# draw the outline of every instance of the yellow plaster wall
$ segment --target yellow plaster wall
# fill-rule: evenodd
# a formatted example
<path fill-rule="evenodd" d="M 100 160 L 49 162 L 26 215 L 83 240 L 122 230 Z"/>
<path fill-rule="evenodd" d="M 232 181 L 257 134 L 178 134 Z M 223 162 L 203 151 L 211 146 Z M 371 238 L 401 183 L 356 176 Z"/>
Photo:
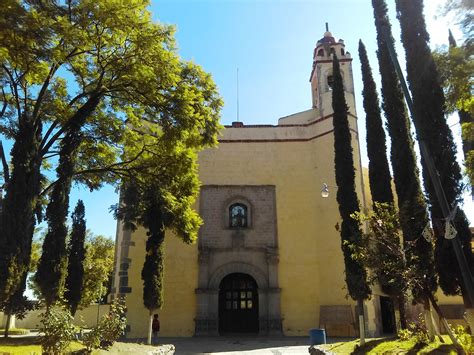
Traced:
<path fill-rule="evenodd" d="M 164 307 L 158 311 L 161 327 L 160 336 L 192 336 L 194 332 L 194 319 L 196 312 L 196 302 L 194 290 L 197 286 L 197 244 L 187 245 L 170 233 L 167 233 L 165 239 L 165 264 L 164 287 Z M 147 335 L 149 311 L 143 306 L 143 283 L 141 279 L 141 272 L 144 260 L 145 243 L 147 238 L 144 229 L 140 229 L 131 236 L 135 246 L 130 246 L 129 257 L 132 261 L 129 268 L 129 286 L 133 288 L 131 293 L 126 296 L 127 318 L 131 330 L 126 336 L 130 338 L 143 338 Z"/>
<path fill-rule="evenodd" d="M 342 252 L 340 246 L 340 236 L 334 227 L 340 220 L 337 204 L 334 176 L 333 137 L 331 133 L 309 141 L 241 143 L 222 143 L 216 148 L 200 153 L 200 178 L 203 184 L 248 185 L 276 185 L 277 227 L 279 250 L 279 285 L 281 289 L 281 307 L 284 335 L 307 335 L 308 329 L 319 326 L 319 305 L 333 305 L 356 304 L 346 297 Z M 194 318 L 196 314 L 196 303 L 195 290 L 198 276 L 197 245 L 186 245 L 171 235 L 165 238 L 166 251 L 165 270 L 165 304 L 160 313 L 162 336 L 192 336 L 194 332 Z M 133 292 L 127 295 L 128 321 L 131 327 L 128 338 L 146 337 L 148 312 L 143 306 L 141 271 L 143 265 L 146 235 L 143 229 L 133 233 L 132 240 L 136 244 L 130 247 L 129 285 Z M 323 181 L 330 186 L 330 198 L 323 199 L 320 194 Z M 360 169 L 356 170 L 356 180 L 359 196 L 361 196 Z M 354 161 L 357 166 L 359 161 L 358 149 L 354 149 Z M 329 120 L 322 126 L 326 132 L 331 125 Z M 353 132 L 353 145 L 357 146 L 356 136 Z M 355 128 L 355 118 L 351 124 Z M 263 134 L 256 129 L 255 134 Z M 241 134 L 235 131 L 230 134 Z"/>
<path fill-rule="evenodd" d="M 346 298 L 343 258 L 340 246 L 340 237 L 334 226 L 340 220 L 335 197 L 335 189 L 331 188 L 331 196 L 324 200 L 320 194 L 323 181 L 335 187 L 334 174 L 333 142 L 332 133 L 308 142 L 224 143 L 216 149 L 204 151 L 200 157 L 200 177 L 203 184 L 250 185 L 272 184 L 276 186 L 279 254 L 279 284 L 281 288 L 281 308 L 283 320 L 283 330 L 286 335 L 307 335 L 308 329 L 318 326 L 320 305 L 355 304 Z M 358 169 L 356 179 L 360 195 L 360 173 Z M 354 150 L 356 165 L 359 161 L 358 151 Z"/>

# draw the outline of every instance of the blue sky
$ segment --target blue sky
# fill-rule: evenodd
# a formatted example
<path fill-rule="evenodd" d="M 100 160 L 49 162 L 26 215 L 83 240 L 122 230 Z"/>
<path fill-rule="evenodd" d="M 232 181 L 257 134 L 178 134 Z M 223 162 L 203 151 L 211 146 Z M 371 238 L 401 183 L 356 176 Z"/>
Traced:
<path fill-rule="evenodd" d="M 229 124 L 236 119 L 237 105 L 236 72 L 239 67 L 240 120 L 247 124 L 277 124 L 278 118 L 311 108 L 309 77 L 312 65 L 312 54 L 317 40 L 321 38 L 325 30 L 325 22 L 329 22 L 329 29 L 337 39 L 345 39 L 346 48 L 354 57 L 353 66 L 360 137 L 363 155 L 363 165 L 367 166 L 365 147 L 365 125 L 361 94 L 362 86 L 357 49 L 359 39 L 363 40 L 367 48 L 371 64 L 378 84 L 378 68 L 375 54 L 376 44 L 371 2 L 367 0 L 318 0 L 308 1 L 278 0 L 240 1 L 220 0 L 152 0 L 151 10 L 154 20 L 175 25 L 178 51 L 183 59 L 192 60 L 211 73 L 225 102 L 222 114 L 222 124 Z M 91 193 L 85 188 L 77 187 L 72 191 L 71 211 L 77 199 L 85 200 L 88 227 L 93 233 L 115 237 L 116 223 L 109 211 L 110 205 L 117 203 L 118 197 L 112 187 L 106 187 L 100 191 Z M 446 43 L 449 19 L 441 18 L 433 19 L 442 0 L 429 0 L 425 13 L 433 45 Z M 388 1 L 390 8 L 391 21 L 395 37 L 399 41 L 399 24 L 395 16 L 393 1 Z M 466 212 L 474 224 L 474 210 L 470 201 Z M 459 124 L 453 127 L 455 136 L 459 137 Z M 461 34 L 451 25 L 456 37 L 460 40 Z M 398 53 L 402 61 L 404 54 L 399 44 Z"/>

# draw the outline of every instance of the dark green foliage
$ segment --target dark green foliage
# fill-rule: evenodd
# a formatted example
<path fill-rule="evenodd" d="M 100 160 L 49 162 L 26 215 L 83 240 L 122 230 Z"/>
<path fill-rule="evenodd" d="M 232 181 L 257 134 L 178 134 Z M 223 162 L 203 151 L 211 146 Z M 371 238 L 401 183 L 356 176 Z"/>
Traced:
<path fill-rule="evenodd" d="M 370 188 L 373 202 L 386 203 L 393 203 L 393 196 L 391 188 L 391 179 L 389 167 L 386 154 L 386 149 L 385 132 L 383 128 L 375 82 L 373 78 L 371 69 L 367 55 L 366 48 L 361 40 L 359 43 L 359 55 L 361 63 L 363 86 L 363 102 L 366 115 L 367 147 L 369 162 L 369 174 Z"/>
<path fill-rule="evenodd" d="M 162 210 L 163 206 L 159 202 L 160 199 L 155 196 L 156 192 L 148 190 L 144 198 L 150 199 L 144 220 L 144 227 L 148 229 L 147 235 L 149 236 L 146 245 L 146 255 L 141 275 L 144 283 L 143 296 L 144 306 L 151 311 L 162 307 L 163 303 L 163 289 L 164 267 L 164 251 L 165 223 L 165 214 L 167 213 Z"/>
<path fill-rule="evenodd" d="M 131 228 L 135 228 L 131 218 L 130 210 L 140 211 L 136 204 L 139 200 L 142 210 L 141 215 L 137 216 L 135 221 L 140 222 L 147 231 L 148 238 L 146 244 L 146 250 L 145 259 L 141 275 L 144 285 L 143 296 L 144 306 L 151 311 L 162 308 L 163 302 L 164 253 L 164 246 L 165 230 L 166 226 L 170 226 L 171 219 L 171 215 L 166 209 L 166 204 L 161 194 L 164 193 L 156 186 L 147 188 L 141 194 L 136 181 L 130 181 L 122 190 L 122 200 L 124 208 L 120 212 L 125 220 Z"/>
<path fill-rule="evenodd" d="M 384 0 L 372 0 L 377 36 L 378 49 L 377 53 L 382 81 L 382 89 L 383 107 L 387 121 L 387 126 L 391 141 L 391 160 L 398 201 L 400 224 L 403 232 L 404 244 L 416 242 L 417 247 L 409 249 L 414 253 L 407 252 L 409 264 L 415 263 L 421 275 L 430 275 L 427 284 L 428 290 L 436 290 L 436 284 L 433 269 L 433 254 L 431 246 L 426 240 L 421 237 L 423 230 L 428 222 L 428 217 L 425 204 L 420 185 L 419 176 L 414 149 L 414 143 L 411 137 L 408 117 L 403 95 L 398 77 L 392 64 L 383 31 L 387 33 L 389 39 L 393 45 L 393 38 L 391 34 L 391 27 L 387 13 L 387 7 Z M 423 296 L 423 291 L 417 284 L 412 291 L 415 301 L 421 301 L 427 297 Z"/>
<path fill-rule="evenodd" d="M 75 165 L 77 150 L 81 143 L 82 137 L 80 131 L 86 120 L 94 111 L 100 101 L 100 94 L 90 96 L 92 97 L 73 116 L 70 120 L 67 131 L 60 145 L 59 159 L 59 163 L 57 167 L 57 181 L 52 190 L 49 203 L 46 212 L 46 219 L 48 222 L 48 230 L 43 243 L 43 249 L 35 280 L 45 301 L 48 306 L 55 302 L 61 294 L 63 290 L 67 269 L 67 259 L 66 240 L 68 231 L 66 226 L 69 203 L 69 197 Z"/>
<path fill-rule="evenodd" d="M 84 262 L 86 250 L 84 245 L 85 241 L 86 233 L 85 209 L 82 200 L 79 200 L 72 215 L 72 228 L 69 245 L 67 276 L 66 278 L 64 298 L 69 306 L 72 315 L 74 316 L 81 300 L 84 272 Z"/>
<path fill-rule="evenodd" d="M 415 126 L 418 138 L 424 141 L 437 169 L 448 204 L 452 206 L 462 201 L 462 178 L 460 168 L 456 160 L 456 150 L 451 131 L 444 118 L 444 97 L 435 63 L 428 44 L 429 38 L 423 16 L 423 0 L 396 0 L 397 11 L 402 31 L 402 41 L 406 52 L 407 76 L 414 104 Z M 424 183 L 430 204 L 430 209 L 436 240 L 436 264 L 442 289 L 447 294 L 459 294 L 462 281 L 458 267 L 454 267 L 455 263 L 445 264 L 446 260 L 456 260 L 449 243 L 444 239 L 445 224 L 443 220 L 444 216 L 426 167 L 425 161 L 422 159 Z M 468 222 L 462 210 L 459 209 L 455 219 L 455 224 L 469 267 L 473 270 L 473 259 L 470 245 L 471 237 L 468 227 Z"/>
<path fill-rule="evenodd" d="M 367 274 L 365 269 L 361 264 L 352 257 L 353 250 L 358 248 L 361 241 L 361 233 L 358 222 L 350 216 L 354 213 L 359 212 L 359 203 L 355 188 L 355 172 L 352 152 L 351 137 L 348 120 L 348 112 L 339 62 L 335 54 L 334 56 L 333 63 L 333 76 L 334 80 L 332 98 L 334 134 L 335 164 L 336 182 L 338 187 L 337 194 L 337 200 L 342 221 L 341 226 L 341 244 L 344 256 L 345 268 L 345 276 L 348 292 L 351 298 L 360 301 L 368 298 L 371 292 L 367 282 Z"/>
<path fill-rule="evenodd" d="M 143 226 L 149 230 L 147 234 L 149 237 L 146 243 L 146 255 L 141 275 L 144 282 L 143 299 L 145 307 L 151 311 L 162 307 L 163 301 L 164 256 L 164 248 L 165 226 L 169 225 L 170 215 L 165 209 L 164 201 L 160 195 L 159 189 L 147 189 L 143 197 L 146 203 L 146 207 L 143 219 Z"/>
<path fill-rule="evenodd" d="M 2 203 L 2 209 L 0 219 L 0 302 L 5 301 L 20 288 L 24 276 L 28 271 L 30 256 L 33 230 L 36 222 L 35 215 L 40 188 L 41 178 L 40 170 L 41 160 L 38 155 L 41 139 L 42 126 L 40 122 L 35 122 L 28 113 L 23 113 L 19 118 L 15 141 L 11 154 L 12 172 L 7 186 L 5 198 Z"/>

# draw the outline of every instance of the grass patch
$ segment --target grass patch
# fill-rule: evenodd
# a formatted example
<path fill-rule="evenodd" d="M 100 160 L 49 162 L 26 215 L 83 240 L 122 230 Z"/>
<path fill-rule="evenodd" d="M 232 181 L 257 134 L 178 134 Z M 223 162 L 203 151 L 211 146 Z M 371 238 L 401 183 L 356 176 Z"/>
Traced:
<path fill-rule="evenodd" d="M 6 354 L 37 355 L 41 355 L 41 346 L 39 337 L 27 337 L 23 338 L 0 338 L 0 354 Z M 72 342 L 66 351 L 71 352 L 76 351 L 84 348 L 84 346 L 77 342 Z"/>
<path fill-rule="evenodd" d="M 30 333 L 29 329 L 17 328 L 11 328 L 8 333 L 10 334 L 8 335 L 26 335 Z M 3 335 L 4 335 L 5 331 L 4 329 L 0 329 L 0 336 Z"/>
<path fill-rule="evenodd" d="M 457 354 L 456 350 L 447 336 L 443 336 L 445 343 L 441 343 L 439 339 L 425 346 L 416 344 L 414 339 L 402 341 L 396 338 L 378 338 L 368 339 L 363 347 L 358 348 L 359 341 L 358 339 L 353 341 L 321 345 L 320 348 L 335 354 L 355 354 L 359 355 L 366 354 L 396 354 L 400 353 L 409 354 Z"/>

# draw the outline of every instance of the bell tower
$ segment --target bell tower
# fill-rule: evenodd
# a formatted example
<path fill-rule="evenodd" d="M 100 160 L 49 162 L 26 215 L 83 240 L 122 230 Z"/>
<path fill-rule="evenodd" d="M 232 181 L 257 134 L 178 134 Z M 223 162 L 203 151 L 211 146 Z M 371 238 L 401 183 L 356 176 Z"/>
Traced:
<path fill-rule="evenodd" d="M 318 110 L 321 117 L 326 116 L 332 113 L 332 90 L 333 78 L 332 74 L 333 60 L 333 56 L 336 55 L 340 62 L 347 104 L 349 108 L 349 112 L 356 116 L 352 68 L 352 59 L 350 53 L 345 50 L 344 40 L 340 39 L 337 42 L 328 28 L 328 24 L 326 22 L 326 31 L 323 37 L 316 44 L 313 55 L 313 66 L 310 78 L 312 97 L 312 108 Z"/>

